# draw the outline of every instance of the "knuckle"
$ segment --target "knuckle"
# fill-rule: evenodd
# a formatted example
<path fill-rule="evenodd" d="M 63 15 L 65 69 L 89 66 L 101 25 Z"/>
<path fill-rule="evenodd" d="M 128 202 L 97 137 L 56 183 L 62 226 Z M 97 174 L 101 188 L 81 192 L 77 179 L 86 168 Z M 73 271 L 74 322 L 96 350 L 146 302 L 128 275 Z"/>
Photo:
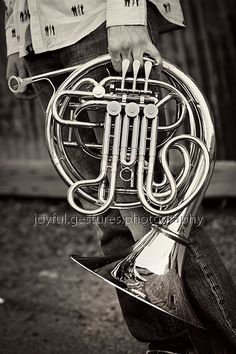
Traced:
<path fill-rule="evenodd" d="M 113 57 L 111 54 L 111 59 L 112 65 L 115 71 L 120 72 L 121 70 L 121 58 Z"/>
<path fill-rule="evenodd" d="M 139 61 L 141 66 L 143 65 L 143 54 L 139 53 L 137 54 L 133 54 L 133 58 L 134 60 L 138 60 Z"/>
<path fill-rule="evenodd" d="M 140 47 L 140 48 L 144 46 L 146 42 L 143 37 L 136 37 L 138 38 L 134 38 L 132 42 L 134 43 L 132 43 L 134 48 L 135 46 L 136 48 Z"/>
<path fill-rule="evenodd" d="M 121 67 L 120 66 L 114 65 L 113 67 L 116 72 L 121 72 Z"/>
<path fill-rule="evenodd" d="M 110 43 L 108 49 L 110 53 L 114 53 L 115 54 L 119 52 L 120 48 L 118 44 L 116 43 Z"/>
<path fill-rule="evenodd" d="M 110 53 L 117 54 L 123 52 L 127 52 L 130 48 L 130 43 L 127 41 L 123 41 L 123 42 L 119 44 L 120 43 L 111 43 L 108 48 Z"/>
<path fill-rule="evenodd" d="M 128 41 L 124 41 L 122 44 L 122 50 L 129 50 L 130 48 L 130 43 Z"/>

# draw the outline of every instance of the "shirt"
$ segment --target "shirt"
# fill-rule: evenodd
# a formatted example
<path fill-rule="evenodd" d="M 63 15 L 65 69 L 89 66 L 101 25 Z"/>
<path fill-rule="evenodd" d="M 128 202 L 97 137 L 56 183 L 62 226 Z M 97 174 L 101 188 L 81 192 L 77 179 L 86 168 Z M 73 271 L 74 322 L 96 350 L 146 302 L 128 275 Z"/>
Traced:
<path fill-rule="evenodd" d="M 79 3 L 73 0 L 5 0 L 6 18 L 6 30 L 7 52 L 8 55 L 19 52 L 20 56 L 25 56 L 32 50 L 36 53 L 40 53 L 57 49 L 62 48 L 75 43 L 87 35 L 98 27 L 106 20 L 107 27 L 119 25 L 146 25 L 147 21 L 147 0 L 79 0 Z M 165 20 L 166 20 L 172 25 L 184 27 L 183 16 L 180 0 L 150 0 L 156 7 Z"/>

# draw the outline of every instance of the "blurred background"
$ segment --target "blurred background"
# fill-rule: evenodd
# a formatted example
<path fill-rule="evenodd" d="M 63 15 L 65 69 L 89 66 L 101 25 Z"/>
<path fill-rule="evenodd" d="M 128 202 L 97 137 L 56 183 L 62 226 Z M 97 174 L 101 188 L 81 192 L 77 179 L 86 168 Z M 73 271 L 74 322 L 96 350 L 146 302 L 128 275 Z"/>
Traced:
<path fill-rule="evenodd" d="M 96 252 L 98 245 L 93 227 L 82 224 L 75 227 L 65 223 L 58 223 L 34 226 L 35 215 L 49 217 L 55 213 L 59 216 L 75 215 L 65 202 L 66 188 L 51 166 L 46 149 L 44 138 L 44 117 L 38 102 L 17 101 L 10 93 L 5 80 L 6 56 L 4 29 L 4 3 L 0 1 L 0 164 L 0 203 L 1 231 L 0 246 L 0 353 L 84 353 L 138 353 L 145 353 L 145 346 L 136 342 L 129 334 L 121 315 L 114 290 L 75 266 L 67 260 L 70 253 Z M 236 109 L 235 100 L 236 74 L 236 0 L 182 0 L 187 29 L 161 35 L 160 48 L 162 56 L 178 66 L 193 77 L 209 101 L 214 115 L 217 138 L 217 160 L 215 172 L 204 202 L 204 226 L 209 232 L 235 282 L 236 278 L 235 254 L 236 216 L 235 198 L 236 194 Z"/>

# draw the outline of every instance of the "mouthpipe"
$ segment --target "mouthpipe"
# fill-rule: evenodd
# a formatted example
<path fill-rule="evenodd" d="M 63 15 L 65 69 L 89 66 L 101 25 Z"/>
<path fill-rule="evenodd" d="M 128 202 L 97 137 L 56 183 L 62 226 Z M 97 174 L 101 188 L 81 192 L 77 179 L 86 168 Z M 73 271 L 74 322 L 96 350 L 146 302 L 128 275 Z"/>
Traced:
<path fill-rule="evenodd" d="M 32 82 L 31 78 L 22 79 L 22 78 L 15 76 L 11 76 L 8 81 L 8 86 L 11 92 L 15 93 L 13 94 L 22 93 L 26 91 L 26 86 Z"/>
<path fill-rule="evenodd" d="M 26 88 L 26 86 L 34 82 L 42 80 L 49 80 L 49 78 L 60 75 L 64 74 L 68 74 L 80 68 L 83 65 L 75 65 L 77 66 L 73 66 L 53 71 L 33 76 L 25 78 L 23 78 L 15 76 L 11 76 L 8 80 L 8 86 L 11 92 L 15 93 L 21 93 L 25 92 Z"/>

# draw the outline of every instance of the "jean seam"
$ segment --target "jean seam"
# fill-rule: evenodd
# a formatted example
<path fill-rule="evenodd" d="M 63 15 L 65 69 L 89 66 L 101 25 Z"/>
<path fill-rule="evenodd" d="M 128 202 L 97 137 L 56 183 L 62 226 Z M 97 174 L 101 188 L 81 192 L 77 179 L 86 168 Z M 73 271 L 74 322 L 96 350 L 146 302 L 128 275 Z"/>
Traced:
<path fill-rule="evenodd" d="M 212 283 L 216 283 L 216 281 L 212 282 L 210 278 L 211 276 L 215 281 L 214 274 L 212 273 L 210 274 L 207 270 L 208 267 L 204 260 L 204 257 L 201 257 L 198 253 L 193 247 L 192 249 L 192 253 L 193 251 L 196 257 L 196 261 L 199 260 L 198 264 L 199 264 L 201 270 L 204 275 L 206 280 L 210 286 L 212 293 L 214 296 L 221 311 L 225 321 L 226 321 L 228 327 L 235 337 L 236 339 L 236 332 L 229 315 L 226 312 L 219 298 L 218 294 L 216 290 L 218 287 L 220 290 L 220 287 L 217 283 L 214 287 Z"/>

